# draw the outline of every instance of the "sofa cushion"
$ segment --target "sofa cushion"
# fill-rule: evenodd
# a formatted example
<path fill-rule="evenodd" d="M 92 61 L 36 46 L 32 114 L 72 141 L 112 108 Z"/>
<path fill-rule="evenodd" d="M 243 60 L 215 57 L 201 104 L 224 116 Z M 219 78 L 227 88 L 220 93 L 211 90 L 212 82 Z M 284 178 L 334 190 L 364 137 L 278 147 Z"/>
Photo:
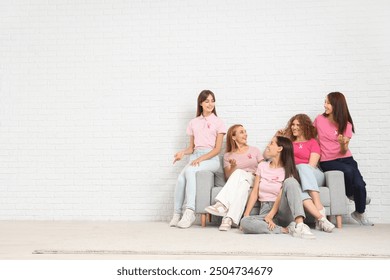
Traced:
<path fill-rule="evenodd" d="M 222 173 L 217 171 L 214 178 L 215 182 L 214 183 L 215 187 L 220 188 L 222 188 L 225 184 L 226 183 L 224 174 L 222 171 Z"/>

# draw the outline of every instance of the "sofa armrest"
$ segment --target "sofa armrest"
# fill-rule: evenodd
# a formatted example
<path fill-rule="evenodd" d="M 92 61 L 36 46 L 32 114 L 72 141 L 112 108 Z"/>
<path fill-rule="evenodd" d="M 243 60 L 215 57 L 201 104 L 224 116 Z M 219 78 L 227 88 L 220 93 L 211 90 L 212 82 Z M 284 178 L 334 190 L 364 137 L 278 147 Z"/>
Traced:
<path fill-rule="evenodd" d="M 347 210 L 346 195 L 345 190 L 344 175 L 342 171 L 338 171 L 334 170 L 335 171 L 330 171 L 324 172 L 326 185 L 329 189 L 330 197 L 330 215 L 342 215 L 347 214 L 348 208 Z"/>
<path fill-rule="evenodd" d="M 205 209 L 205 207 L 209 206 L 211 202 L 211 190 L 214 186 L 214 173 L 210 171 L 204 170 L 196 172 L 196 196 L 195 213 L 206 213 L 204 209 Z"/>

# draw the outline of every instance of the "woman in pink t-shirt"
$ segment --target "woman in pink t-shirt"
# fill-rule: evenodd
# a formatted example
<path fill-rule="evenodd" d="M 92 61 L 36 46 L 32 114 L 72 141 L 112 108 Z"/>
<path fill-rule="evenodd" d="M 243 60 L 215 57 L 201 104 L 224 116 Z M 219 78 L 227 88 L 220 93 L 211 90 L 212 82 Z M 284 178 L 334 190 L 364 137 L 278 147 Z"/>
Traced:
<path fill-rule="evenodd" d="M 225 231 L 230 229 L 233 224 L 238 225 L 243 213 L 248 197 L 249 191 L 254 179 L 254 174 L 259 162 L 263 161 L 263 156 L 258 148 L 247 145 L 247 134 L 245 129 L 241 124 L 236 124 L 229 128 L 227 133 L 226 148 L 226 152 L 224 155 L 224 171 L 227 181 L 226 183 L 215 199 L 217 203 L 204 209 L 211 214 L 224 217 L 218 230 Z"/>
<path fill-rule="evenodd" d="M 349 198 L 355 202 L 355 210 L 351 215 L 353 219 L 357 221 L 360 225 L 369 226 L 374 224 L 367 219 L 365 212 L 366 206 L 371 200 L 367 198 L 366 185 L 358 168 L 357 162 L 353 159 L 352 154 L 348 147 L 351 138 L 354 131 L 354 126 L 347 104 L 346 100 L 343 94 L 339 92 L 332 92 L 327 95 L 324 103 L 325 112 L 317 117 L 313 123 L 318 132 L 318 138 L 321 149 L 321 153 L 320 166 L 323 171 L 336 170 L 342 171 L 344 175 L 346 194 Z"/>
<path fill-rule="evenodd" d="M 182 159 L 186 155 L 190 155 L 190 161 L 183 169 L 178 178 L 175 189 L 174 208 L 174 212 L 173 217 L 169 224 L 171 226 L 176 226 L 182 228 L 188 228 L 194 223 L 195 219 L 196 174 L 199 170 L 208 170 L 213 172 L 217 171 L 220 166 L 220 162 L 218 155 L 221 149 L 224 135 L 226 132 L 226 128 L 222 120 L 217 117 L 215 106 L 215 94 L 209 90 L 204 90 L 198 95 L 197 106 L 197 111 L 196 118 L 191 120 L 187 127 L 187 133 L 190 137 L 189 146 L 185 149 L 174 154 L 174 163 Z M 185 210 L 182 216 L 182 211 L 184 200 L 186 200 Z"/>
<path fill-rule="evenodd" d="M 299 176 L 295 165 L 292 142 L 288 138 L 281 136 L 275 136 L 268 145 L 265 152 L 265 157 L 271 161 L 262 161 L 258 166 L 252 191 L 248 200 L 244 216 L 241 221 L 241 227 L 244 233 L 251 234 L 289 233 L 295 237 L 312 239 L 316 237 L 311 232 L 309 227 L 303 223 L 305 216 L 301 196 L 301 190 L 299 182 Z M 259 215 L 251 216 L 249 215 L 258 199 L 261 202 Z"/>
<path fill-rule="evenodd" d="M 316 130 L 312 123 L 310 117 L 305 114 L 297 114 L 290 119 L 283 133 L 287 137 L 293 142 L 295 163 L 300 176 L 302 191 L 302 198 L 304 207 L 316 220 L 316 229 L 322 230 L 326 232 L 332 232 L 335 226 L 326 219 L 326 213 L 320 199 L 319 186 L 322 186 L 324 182 L 324 175 L 322 171 L 317 168 L 321 153 L 319 145 L 315 138 L 317 134 Z"/>

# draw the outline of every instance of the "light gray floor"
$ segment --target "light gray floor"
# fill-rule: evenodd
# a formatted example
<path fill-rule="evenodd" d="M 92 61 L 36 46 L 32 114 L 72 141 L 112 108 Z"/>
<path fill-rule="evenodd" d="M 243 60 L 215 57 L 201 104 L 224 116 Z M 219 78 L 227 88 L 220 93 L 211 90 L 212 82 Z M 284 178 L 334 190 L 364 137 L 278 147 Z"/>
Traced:
<path fill-rule="evenodd" d="M 188 229 L 170 228 L 166 222 L 129 222 L 33 221 L 0 221 L 0 259 L 5 260 L 9 259 L 24 260 L 34 259 L 38 260 L 57 259 L 174 259 L 323 259 L 390 259 L 390 224 L 378 224 L 372 227 L 362 227 L 355 224 L 344 225 L 342 229 L 335 229 L 333 233 L 320 232 L 313 229 L 317 240 L 304 240 L 285 235 L 244 235 L 237 228 L 227 232 L 220 232 L 216 225 L 209 225 L 205 228 L 195 225 Z"/>

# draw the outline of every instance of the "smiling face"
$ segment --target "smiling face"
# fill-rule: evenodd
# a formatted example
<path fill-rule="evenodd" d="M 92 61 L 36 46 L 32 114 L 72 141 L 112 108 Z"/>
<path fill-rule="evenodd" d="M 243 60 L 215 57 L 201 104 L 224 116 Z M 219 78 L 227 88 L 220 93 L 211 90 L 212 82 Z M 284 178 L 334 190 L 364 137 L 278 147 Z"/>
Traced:
<path fill-rule="evenodd" d="M 279 146 L 278 146 L 276 137 L 273 137 L 269 144 L 267 146 L 265 152 L 265 157 L 268 158 L 273 158 L 279 155 L 281 151 L 283 148 Z"/>
<path fill-rule="evenodd" d="M 298 119 L 296 119 L 292 122 L 291 127 L 291 129 L 292 133 L 295 138 L 298 138 L 303 135 L 303 132 L 301 128 L 301 125 Z"/>
<path fill-rule="evenodd" d="M 203 116 L 207 116 L 214 112 L 213 111 L 215 107 L 215 101 L 212 95 L 210 94 L 202 103 L 201 101 L 202 112 Z"/>
<path fill-rule="evenodd" d="M 236 128 L 233 134 L 235 135 L 232 138 L 237 144 L 241 146 L 242 145 L 246 145 L 247 143 L 247 133 L 244 127 L 240 126 Z"/>
<path fill-rule="evenodd" d="M 330 102 L 327 96 L 324 103 L 325 114 L 327 115 L 331 115 L 333 112 L 333 107 Z"/>

